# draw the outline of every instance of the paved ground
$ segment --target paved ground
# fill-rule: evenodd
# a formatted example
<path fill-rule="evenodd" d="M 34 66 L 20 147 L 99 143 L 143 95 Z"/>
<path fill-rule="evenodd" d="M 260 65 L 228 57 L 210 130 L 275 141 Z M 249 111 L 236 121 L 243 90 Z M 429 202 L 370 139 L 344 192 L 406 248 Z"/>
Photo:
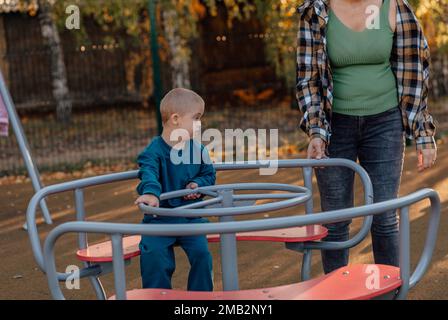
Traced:
<path fill-rule="evenodd" d="M 12 183 L 3 181 L 0 187 L 0 240 L 1 244 L 0 285 L 0 299 L 50 299 L 45 276 L 38 270 L 32 255 L 27 234 L 21 228 L 27 203 L 32 195 L 32 189 L 29 182 Z M 401 196 L 424 187 L 435 188 L 440 194 L 443 210 L 438 241 L 431 268 L 419 285 L 411 291 L 409 299 L 448 299 L 446 287 L 448 283 L 448 217 L 448 151 L 444 144 L 439 147 L 438 163 L 435 167 L 422 173 L 417 173 L 415 151 L 408 147 L 400 192 Z M 264 243 L 239 243 L 239 253 L 240 285 L 243 289 L 274 286 L 291 283 L 298 280 L 301 257 L 294 252 L 286 250 L 282 244 Z M 142 216 L 132 204 L 134 200 L 136 181 L 112 184 L 114 185 L 88 189 L 86 193 L 86 207 L 89 220 L 104 221 L 139 222 Z M 275 177 L 258 176 L 257 171 L 233 172 L 219 173 L 218 183 L 262 181 L 303 184 L 300 174 L 291 174 L 291 170 L 281 170 Z M 412 260 L 415 265 L 423 245 L 426 230 L 429 201 L 425 201 L 411 207 L 412 228 Z M 74 219 L 73 199 L 71 193 L 50 197 L 49 203 L 56 224 Z M 74 254 L 76 246 L 76 237 L 68 236 L 59 240 L 57 250 L 59 269 L 70 264 L 77 264 Z M 188 262 L 184 253 L 177 250 L 177 269 L 174 275 L 173 283 L 175 288 L 186 288 Z M 351 263 L 372 262 L 370 239 L 367 239 L 351 251 Z M 128 288 L 140 288 L 139 261 L 137 257 L 127 269 Z M 69 298 L 87 299 L 94 297 L 87 281 L 81 281 L 81 290 L 73 290 L 66 293 Z M 218 245 L 212 243 L 210 247 L 214 257 L 216 291 L 221 289 L 221 278 Z M 320 255 L 316 252 L 313 257 L 313 275 L 321 274 Z M 358 179 L 356 185 L 356 205 L 362 203 L 362 190 Z M 109 274 L 103 280 L 108 293 L 112 293 L 112 278 Z M 285 210 L 271 215 L 290 215 L 304 212 L 300 210 Z M 40 233 L 43 240 L 52 226 L 40 225 Z M 320 211 L 318 192 L 315 188 L 314 196 L 315 210 Z M 351 232 L 357 232 L 360 222 L 355 220 Z M 53 179 L 45 184 L 61 182 L 65 179 Z M 91 243 L 101 239 L 97 237 L 92 237 Z"/>

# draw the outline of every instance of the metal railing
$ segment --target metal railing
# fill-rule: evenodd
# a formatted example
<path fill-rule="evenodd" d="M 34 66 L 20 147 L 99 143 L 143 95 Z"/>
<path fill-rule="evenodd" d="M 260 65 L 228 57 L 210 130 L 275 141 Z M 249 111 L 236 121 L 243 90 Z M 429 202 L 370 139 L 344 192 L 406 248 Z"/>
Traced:
<path fill-rule="evenodd" d="M 441 209 L 439 196 L 435 190 L 426 188 L 399 198 L 352 208 L 328 211 L 316 214 L 265 219 L 261 220 L 188 224 L 161 224 L 153 225 L 94 222 L 69 222 L 58 226 L 49 233 L 44 245 L 44 257 L 49 287 L 52 295 L 56 299 L 65 299 L 59 285 L 55 262 L 54 247 L 57 239 L 64 234 L 72 232 L 81 233 L 100 233 L 110 235 L 112 241 L 113 257 L 114 280 L 117 299 L 126 299 L 126 281 L 123 257 L 122 241 L 123 235 L 180 236 L 186 236 L 212 234 L 234 234 L 238 232 L 258 231 L 336 222 L 361 217 L 367 217 L 383 213 L 384 211 L 400 209 L 400 255 L 399 262 L 402 284 L 395 298 L 404 299 L 410 289 L 418 283 L 428 269 L 436 242 Z M 431 207 L 429 225 L 424 248 L 414 272 L 410 273 L 410 233 L 409 206 L 425 199 L 430 199 Z"/>
<path fill-rule="evenodd" d="M 129 171 L 75 180 L 45 187 L 36 192 L 29 204 L 27 211 L 27 224 L 32 250 L 36 261 L 41 270 L 45 273 L 45 264 L 36 221 L 37 207 L 42 200 L 51 195 L 68 191 L 74 191 L 75 197 L 76 219 L 82 222 L 85 218 L 85 213 L 83 189 L 89 187 L 127 180 L 137 179 L 138 171 Z M 313 189 L 312 182 L 312 167 L 322 167 L 343 166 L 351 169 L 359 175 L 364 189 L 364 204 L 373 204 L 373 189 L 371 181 L 367 173 L 359 164 L 347 159 L 292 159 L 290 160 L 279 160 L 274 163 L 268 162 L 223 163 L 214 165 L 216 170 L 242 170 L 266 168 L 274 164 L 279 168 L 303 168 L 304 186 L 312 193 Z M 357 234 L 347 241 L 339 242 L 308 242 L 292 249 L 304 252 L 304 258 L 302 264 L 302 280 L 310 279 L 311 259 L 312 249 L 319 249 L 324 248 L 328 250 L 354 247 L 366 237 L 370 229 L 373 217 L 366 216 L 360 229 Z M 103 265 L 86 263 L 84 268 L 80 270 L 80 277 L 89 277 L 98 297 L 105 297 L 105 293 L 97 277 L 106 272 Z M 78 244 L 80 249 L 85 249 L 88 245 L 86 233 L 80 233 L 78 237 Z M 305 210 L 307 214 L 313 213 L 313 200 L 311 196 L 305 203 Z M 63 281 L 72 274 L 69 273 L 58 273 L 59 280 Z M 49 224 L 53 223 L 49 215 L 45 221 Z"/>

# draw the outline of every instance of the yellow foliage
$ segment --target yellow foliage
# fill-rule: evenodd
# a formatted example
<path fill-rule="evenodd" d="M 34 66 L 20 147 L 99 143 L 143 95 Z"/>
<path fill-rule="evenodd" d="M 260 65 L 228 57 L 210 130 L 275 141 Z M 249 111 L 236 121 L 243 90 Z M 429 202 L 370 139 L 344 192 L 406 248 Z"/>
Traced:
<path fill-rule="evenodd" d="M 233 91 L 233 95 L 237 97 L 246 104 L 249 105 L 254 105 L 258 102 L 267 100 L 271 98 L 274 94 L 274 90 L 272 89 L 267 89 L 259 93 L 255 92 L 255 90 L 253 89 L 239 89 Z"/>
<path fill-rule="evenodd" d="M 419 3 L 418 9 L 416 10 L 416 14 L 421 21 L 430 46 L 438 48 L 448 45 L 448 0 L 420 0 Z"/>

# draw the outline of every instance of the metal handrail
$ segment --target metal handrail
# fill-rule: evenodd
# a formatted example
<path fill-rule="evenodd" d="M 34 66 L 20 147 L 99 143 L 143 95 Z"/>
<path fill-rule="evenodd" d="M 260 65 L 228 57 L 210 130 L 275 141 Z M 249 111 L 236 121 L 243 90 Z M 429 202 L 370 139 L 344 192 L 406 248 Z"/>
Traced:
<path fill-rule="evenodd" d="M 156 207 L 140 204 L 139 207 L 144 213 L 173 217 L 181 215 L 183 217 L 216 217 L 245 215 L 273 211 L 295 206 L 309 200 L 312 196 L 311 191 L 304 187 L 284 184 L 272 183 L 240 183 L 238 184 L 226 184 L 201 187 L 194 189 L 184 189 L 164 194 L 161 198 L 167 200 L 187 195 L 194 192 L 201 193 L 204 191 L 213 191 L 222 192 L 230 190 L 261 190 L 284 191 L 289 191 L 289 193 L 273 194 L 269 194 L 269 198 L 274 199 L 285 199 L 285 200 L 258 205 L 239 207 L 237 206 L 217 208 L 200 208 L 210 203 L 203 201 L 204 203 L 199 202 L 191 209 L 191 204 L 173 208 L 166 208 Z M 266 199 L 267 194 L 251 194 L 250 198 L 254 200 Z M 243 195 L 236 195 L 232 192 L 230 195 L 232 201 L 241 197 Z M 245 194 L 243 198 L 246 199 L 250 196 Z M 223 198 L 218 196 L 221 201 Z"/>
<path fill-rule="evenodd" d="M 37 207 L 41 200 L 51 195 L 68 191 L 75 191 L 76 205 L 80 207 L 79 213 L 77 210 L 77 220 L 84 220 L 84 215 L 82 189 L 89 187 L 116 182 L 134 179 L 138 179 L 138 170 L 103 175 L 75 180 L 53 185 L 47 186 L 36 192 L 30 201 L 27 210 L 27 228 L 34 257 L 40 269 L 45 273 L 45 267 L 40 240 L 38 233 L 36 219 L 36 213 Z M 332 159 L 298 159 L 278 160 L 274 162 L 258 161 L 248 162 L 220 163 L 214 164 L 216 171 L 257 169 L 269 167 L 274 163 L 279 168 L 294 168 L 301 167 L 304 169 L 314 167 L 324 167 L 341 166 L 349 168 L 358 173 L 364 187 L 364 198 L 366 204 L 373 203 L 373 187 L 370 178 L 364 168 L 355 162 L 347 159 L 337 158 Z M 363 240 L 369 232 L 372 221 L 372 217 L 367 216 L 357 234 L 347 241 L 339 242 L 321 242 L 316 245 L 320 244 L 328 250 L 334 249 L 349 248 L 355 246 Z M 101 271 L 99 268 L 91 267 L 81 270 L 81 276 L 97 275 Z M 69 273 L 59 273 L 59 279 L 64 280 L 72 274 Z M 86 239 L 80 234 L 80 244 L 87 244 Z M 50 219 L 49 224 L 53 223 Z"/>
<path fill-rule="evenodd" d="M 400 214 L 401 226 L 408 226 L 404 230 L 400 228 L 400 276 L 403 283 L 397 298 L 405 298 L 408 289 L 414 287 L 418 281 L 422 278 L 430 263 L 436 242 L 441 210 L 440 200 L 437 192 L 432 189 L 426 188 L 399 198 L 352 208 L 335 210 L 309 215 L 294 216 L 257 220 L 225 222 L 203 224 L 199 223 L 191 224 L 133 224 L 98 222 L 70 222 L 59 225 L 49 233 L 44 245 L 44 255 L 46 264 L 48 284 L 53 297 L 57 299 L 65 299 L 59 285 L 55 262 L 54 247 L 57 239 L 66 233 L 75 232 L 108 234 L 112 236 L 114 276 L 117 299 L 126 299 L 125 278 L 122 247 L 122 235 L 181 236 L 188 236 L 210 234 L 224 234 L 242 232 L 267 230 L 327 223 L 332 223 L 360 217 L 379 214 L 389 210 L 401 209 Z M 409 206 L 425 199 L 430 199 L 430 219 L 424 248 L 416 268 L 410 277 L 409 253 L 410 248 L 409 237 L 409 219 L 408 210 Z"/>

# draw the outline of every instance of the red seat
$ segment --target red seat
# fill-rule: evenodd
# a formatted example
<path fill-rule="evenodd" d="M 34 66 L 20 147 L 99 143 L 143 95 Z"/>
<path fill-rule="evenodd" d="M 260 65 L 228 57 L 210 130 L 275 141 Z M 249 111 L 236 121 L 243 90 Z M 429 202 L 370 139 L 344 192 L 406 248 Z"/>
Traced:
<path fill-rule="evenodd" d="M 344 267 L 330 273 L 314 279 L 294 284 L 287 285 L 269 288 L 234 291 L 206 292 L 159 289 L 136 289 L 127 292 L 127 299 L 132 300 L 362 300 L 375 298 L 397 289 L 401 286 L 402 282 L 399 277 L 400 268 L 384 265 L 363 265 L 361 264 Z M 114 296 L 109 299 L 116 299 Z"/>
<path fill-rule="evenodd" d="M 318 240 L 322 239 L 327 235 L 328 231 L 325 227 L 318 225 L 312 225 L 312 226 L 288 228 L 282 229 L 263 231 L 237 233 L 237 241 L 259 241 L 282 242 L 302 242 Z M 112 262 L 112 248 L 110 240 L 109 241 L 91 245 L 86 249 L 78 250 L 77 255 L 78 259 L 82 261 L 95 262 Z M 123 247 L 124 259 L 126 260 L 140 255 L 139 244 L 141 238 L 138 234 L 137 236 L 129 236 L 123 238 Z M 209 242 L 219 242 L 219 234 L 207 236 Z"/>
<path fill-rule="evenodd" d="M 327 236 L 328 230 L 324 227 L 320 225 L 313 225 L 309 226 L 279 229 L 263 231 L 247 232 L 237 233 L 237 241 L 258 241 L 281 242 L 299 242 L 314 241 L 319 240 Z M 214 234 L 212 235 L 208 235 L 207 238 L 209 242 L 219 242 L 220 238 L 220 234 Z"/>
<path fill-rule="evenodd" d="M 79 260 L 83 261 L 94 262 L 112 262 L 112 246 L 111 241 L 106 241 L 101 243 L 90 245 L 85 249 L 78 250 L 76 254 Z M 140 255 L 139 243 L 141 238 L 140 234 L 135 236 L 131 236 L 123 237 L 123 251 L 124 259 L 127 260 Z"/>

